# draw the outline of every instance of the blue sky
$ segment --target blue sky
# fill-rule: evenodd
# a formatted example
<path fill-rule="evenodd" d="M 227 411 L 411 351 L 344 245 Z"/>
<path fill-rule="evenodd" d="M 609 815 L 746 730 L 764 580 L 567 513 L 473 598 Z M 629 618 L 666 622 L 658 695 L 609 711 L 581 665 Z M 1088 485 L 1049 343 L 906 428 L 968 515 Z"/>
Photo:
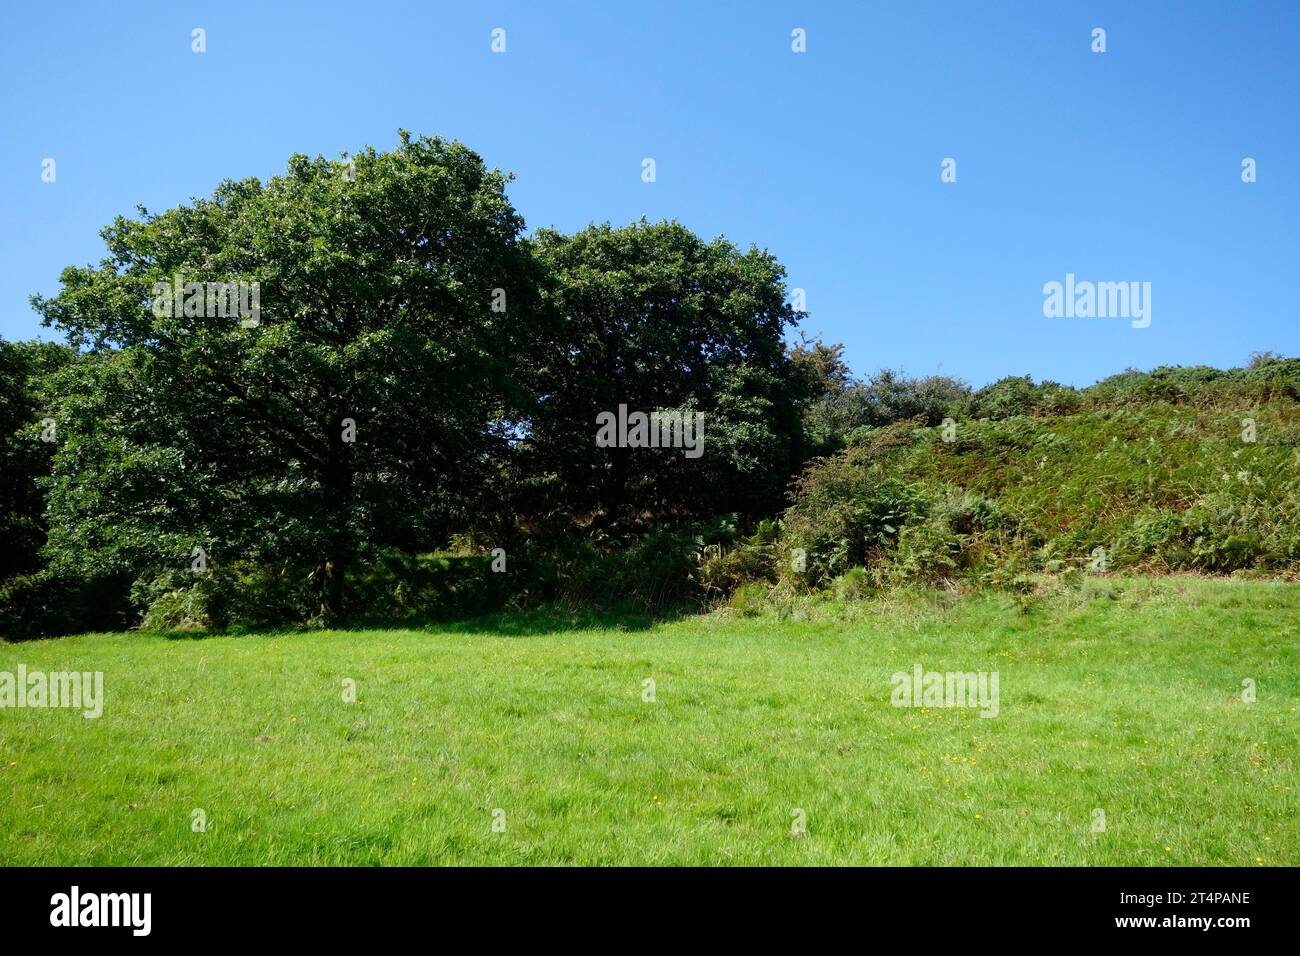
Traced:
<path fill-rule="evenodd" d="M 592 221 L 676 218 L 699 233 L 768 248 L 788 267 L 790 285 L 807 290 L 807 330 L 842 343 L 859 374 L 883 367 L 958 375 L 977 385 L 1013 373 L 1083 385 L 1127 367 L 1204 363 L 1231 367 L 1258 349 L 1300 354 L 1300 3 L 846 3 L 688 2 L 619 3 L 173 2 L 11 4 L 0 39 L 0 218 L 0 336 L 23 339 L 42 331 L 26 296 L 55 291 L 60 268 L 101 258 L 100 228 L 138 203 L 159 211 L 210 191 L 222 179 L 275 174 L 290 154 L 392 147 L 398 128 L 461 139 L 494 165 L 518 174 L 509 194 L 529 225 L 575 230 Z M 1151 326 L 1135 330 L 1126 319 L 1044 318 L 1042 285 L 1069 272 L 1084 280 L 1151 282 Z M 1257 160 L 1258 182 L 1241 182 L 1242 158 Z M 194 27 L 206 29 L 207 53 L 190 52 Z M 1108 31 L 1104 55 L 1089 49 L 1095 26 Z M 641 182 L 642 158 L 656 159 L 657 182 Z M 940 163 L 956 159 L 957 182 L 940 182 Z M 489 50 L 494 27 L 506 29 L 506 53 Z M 790 33 L 806 29 L 807 53 L 792 53 Z M 45 157 L 57 160 L 57 182 L 40 181 Z"/>

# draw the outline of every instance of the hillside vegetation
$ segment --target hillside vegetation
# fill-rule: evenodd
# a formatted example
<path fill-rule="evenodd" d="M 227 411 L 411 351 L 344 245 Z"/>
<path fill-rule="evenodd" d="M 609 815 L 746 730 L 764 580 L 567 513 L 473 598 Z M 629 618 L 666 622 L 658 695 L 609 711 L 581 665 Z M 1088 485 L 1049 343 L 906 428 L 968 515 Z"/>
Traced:
<path fill-rule="evenodd" d="M 1080 391 L 1013 378 L 904 421 L 851 431 L 842 449 L 817 460 L 802 474 L 780 527 L 767 528 L 705 564 L 705 584 L 725 593 L 754 580 L 788 589 L 831 588 L 843 596 L 909 584 L 1033 588 L 1042 575 L 1089 573 L 1249 573 L 1294 578 L 1300 570 L 1300 427 L 1296 361 L 1264 361 L 1249 370 L 1164 369 L 1151 373 L 1126 373 Z M 745 590 L 746 601 L 762 591 L 757 586 Z"/>
<path fill-rule="evenodd" d="M 366 148 L 345 161 L 295 154 L 273 178 L 226 181 L 186 205 L 116 217 L 102 232 L 106 255 L 98 264 L 63 269 L 57 293 L 30 302 L 63 343 L 0 343 L 0 637 L 12 639 L 134 627 L 205 629 L 410 624 L 549 605 L 665 611 L 829 589 L 845 599 L 904 586 L 1035 588 L 1041 575 L 1126 571 L 1295 576 L 1300 567 L 1296 465 L 1300 361 L 1261 352 L 1244 369 L 1176 368 L 1124 372 L 1082 390 L 1013 376 L 976 390 L 956 378 L 883 370 L 860 380 L 843 360 L 843 347 L 805 337 L 781 261 L 767 249 L 700 237 L 678 222 L 594 223 L 572 234 L 526 227 L 505 191 L 510 178 L 460 142 L 401 132 L 393 149 Z M 679 424 L 661 443 L 660 427 L 598 429 L 612 420 Z"/>
<path fill-rule="evenodd" d="M 727 602 L 749 612 L 813 591 L 853 601 L 898 588 L 1040 590 L 1085 574 L 1237 574 L 1296 580 L 1300 571 L 1300 361 L 1265 356 L 1244 369 L 1171 368 L 1121 374 L 1082 390 L 1013 377 L 974 392 L 951 380 L 913 380 L 887 372 L 864 384 L 846 379 L 805 410 L 805 432 L 821 444 L 817 455 L 791 484 L 788 508 L 767 520 L 732 515 L 618 534 L 592 526 L 515 535 L 504 570 L 493 566 L 485 538 L 466 533 L 451 549 L 413 554 L 391 549 L 375 555 L 348 584 L 352 618 L 359 623 L 408 625 L 539 606 L 660 612 Z M 131 596 L 146 626 L 167 629 L 281 626 L 314 619 L 309 569 L 290 564 L 273 568 L 243 561 L 201 577 L 175 572 L 135 584 Z M 15 576 L 0 587 L 0 629 L 15 637 L 101 626 L 105 613 L 127 602 L 100 577 L 67 585 L 37 573 Z M 117 620 L 140 620 L 127 608 Z"/>

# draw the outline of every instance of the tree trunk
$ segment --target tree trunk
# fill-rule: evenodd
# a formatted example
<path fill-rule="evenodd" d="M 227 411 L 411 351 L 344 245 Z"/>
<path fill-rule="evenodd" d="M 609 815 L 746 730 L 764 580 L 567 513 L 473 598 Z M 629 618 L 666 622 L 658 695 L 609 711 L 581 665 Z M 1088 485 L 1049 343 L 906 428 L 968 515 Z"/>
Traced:
<path fill-rule="evenodd" d="M 334 427 L 329 436 L 329 455 L 325 478 L 327 508 L 330 516 L 330 526 L 321 568 L 321 615 L 327 625 L 336 627 L 344 618 L 344 583 L 347 566 L 352 555 L 352 540 L 349 508 L 352 486 L 352 473 L 342 435 L 342 421 L 345 416 L 341 407 L 334 417 Z"/>
<path fill-rule="evenodd" d="M 326 623 L 332 626 L 342 620 L 343 613 L 343 587 L 345 568 L 343 561 L 337 557 L 332 557 L 324 562 L 322 567 L 321 614 Z"/>

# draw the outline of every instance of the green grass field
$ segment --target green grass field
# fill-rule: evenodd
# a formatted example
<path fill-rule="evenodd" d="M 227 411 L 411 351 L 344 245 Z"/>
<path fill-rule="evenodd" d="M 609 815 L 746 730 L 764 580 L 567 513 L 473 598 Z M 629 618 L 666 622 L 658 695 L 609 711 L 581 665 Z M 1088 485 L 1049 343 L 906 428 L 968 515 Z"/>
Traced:
<path fill-rule="evenodd" d="M 103 671 L 107 702 L 97 721 L 68 710 L 0 709 L 0 864 L 971 864 L 1296 865 L 1300 860 L 1297 771 L 1300 767 L 1300 586 L 1256 582 L 1174 579 L 1089 582 L 1085 588 L 1035 600 L 989 593 L 950 601 L 921 597 L 852 606 L 814 605 L 754 618 L 719 613 L 637 628 L 579 628 L 551 619 L 517 617 L 429 631 L 318 632 L 260 636 L 171 637 L 138 633 L 91 635 L 0 647 L 0 670 Z M 890 675 L 921 663 L 926 670 L 998 671 L 1001 713 L 987 720 L 971 709 L 891 707 Z M 796 808 L 806 814 L 806 834 L 792 835 Z M 356 680 L 357 702 L 343 701 L 344 679 Z M 191 829 L 196 807 L 206 812 L 206 833 Z M 1241 699 L 1247 677 L 1258 687 L 1254 704 Z M 642 701 L 646 678 L 655 681 L 655 701 Z M 1105 832 L 1093 832 L 1096 808 L 1105 811 Z"/>

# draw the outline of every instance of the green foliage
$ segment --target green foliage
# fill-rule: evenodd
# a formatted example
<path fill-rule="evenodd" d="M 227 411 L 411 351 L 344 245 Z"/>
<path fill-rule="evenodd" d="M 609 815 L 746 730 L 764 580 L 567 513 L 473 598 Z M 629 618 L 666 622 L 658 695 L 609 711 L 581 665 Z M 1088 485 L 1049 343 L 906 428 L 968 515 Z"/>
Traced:
<path fill-rule="evenodd" d="M 751 617 L 758 616 L 768 610 L 770 603 L 770 587 L 761 581 L 752 581 L 737 586 L 728 601 L 728 606 L 735 612 L 742 616 Z"/>
<path fill-rule="evenodd" d="M 944 518 L 934 518 L 901 528 L 896 547 L 883 556 L 876 574 L 880 583 L 886 587 L 913 584 L 935 585 L 954 582 L 958 573 L 967 563 L 967 536 L 956 533 Z"/>
<path fill-rule="evenodd" d="M 752 248 L 744 252 L 722 238 L 707 243 L 676 222 L 641 221 L 626 227 L 592 226 L 569 237 L 546 229 L 536 236 L 535 251 L 548 273 L 547 303 L 562 319 L 562 333 L 543 358 L 538 375 L 539 403 L 520 448 L 513 499 L 523 515 L 554 518 L 561 529 L 577 519 L 593 519 L 599 528 L 617 533 L 656 528 L 677 528 L 732 511 L 748 517 L 769 514 L 779 506 L 787 482 L 802 460 L 800 408 L 809 384 L 787 355 L 782 336 L 796 318 L 785 300 L 784 269 L 769 253 Z M 680 449 L 606 448 L 595 445 L 597 415 L 617 412 L 621 405 L 639 412 L 683 409 L 704 414 L 704 454 L 689 458 Z"/>
<path fill-rule="evenodd" d="M 0 632 L 20 637 L 136 622 L 166 630 L 278 627 L 357 620 L 415 623 L 539 605 L 654 610 L 732 598 L 738 609 L 830 591 L 849 601 L 877 588 L 990 586 L 1030 595 L 1042 581 L 1096 570 L 1300 576 L 1300 360 L 1261 352 L 1245 368 L 1169 367 L 1120 373 L 1083 390 L 1013 375 L 976 390 L 945 375 L 914 378 L 886 369 L 863 381 L 852 376 L 840 345 L 787 337 L 798 318 L 786 302 L 785 269 L 769 251 L 701 239 L 677 222 L 592 225 L 569 237 L 545 228 L 529 240 L 504 191 L 509 178 L 461 144 L 403 133 L 395 150 L 368 149 L 344 162 L 294 155 L 281 176 L 220 183 L 212 195 L 161 213 L 118 218 L 102 232 L 109 254 L 97 265 L 64 270 L 58 295 L 31 301 L 68 344 L 0 344 Z M 682 448 L 603 447 L 595 442 L 597 415 L 628 411 L 704 413 L 703 455 L 689 458 Z M 209 310 L 213 283 L 258 282 L 258 318 Z M 484 553 L 505 547 L 510 570 L 497 574 Z M 174 281 L 193 307 L 173 308 Z"/>
<path fill-rule="evenodd" d="M 410 547 L 445 534 L 465 511 L 479 511 L 527 403 L 524 383 L 544 324 L 535 265 L 520 235 L 523 224 L 504 195 L 507 178 L 460 144 L 402 134 L 401 146 L 387 153 L 368 149 L 354 157 L 355 175 L 341 162 L 295 155 L 282 176 L 222 183 L 210 198 L 137 219 L 119 218 L 103 232 L 110 254 L 98 267 L 66 269 L 58 296 L 32 299 L 42 316 L 90 354 L 52 379 L 53 411 L 62 437 L 54 461 L 49 504 L 51 561 L 62 572 L 110 569 L 148 578 L 187 566 L 192 547 L 203 547 L 219 564 L 312 565 L 322 612 L 334 620 L 343 613 L 346 571 L 369 553 L 390 546 Z M 240 317 L 151 308 L 160 300 L 156 283 L 185 282 L 260 282 L 260 324 L 246 328 Z M 506 292 L 506 311 L 492 310 L 496 289 Z M 355 443 L 344 437 L 347 419 L 355 424 Z"/>
<path fill-rule="evenodd" d="M 0 583 L 0 639 L 15 641 L 93 631 L 119 630 L 135 621 L 135 609 L 127 599 L 128 582 L 120 577 L 101 575 L 83 579 L 42 570 L 31 574 L 14 575 Z"/>
<path fill-rule="evenodd" d="M 1092 568 L 1097 549 L 1103 549 L 1106 571 L 1300 574 L 1300 432 L 1295 401 L 1275 397 L 1268 405 L 1225 409 L 1216 403 L 1151 401 L 1136 408 L 1081 392 L 1082 413 L 1052 417 L 1026 398 L 1025 380 L 1004 380 L 995 391 L 975 401 L 991 414 L 977 421 L 958 421 L 954 442 L 944 442 L 940 429 L 917 429 L 906 423 L 865 432 L 846 451 L 817 461 L 802 478 L 785 521 L 786 545 L 809 547 L 809 573 L 785 575 L 791 582 L 811 589 L 851 567 L 869 567 L 880 585 L 983 583 L 1022 591 L 1035 574 Z M 1243 441 L 1243 418 L 1254 422 L 1257 441 Z"/>
<path fill-rule="evenodd" d="M 918 379 L 909 378 L 900 373 L 886 369 L 879 372 L 866 382 L 846 383 L 838 379 L 830 379 L 805 414 L 805 426 L 816 449 L 823 454 L 839 449 L 854 437 L 872 429 L 904 421 L 914 421 L 931 426 L 939 425 L 944 419 L 958 414 L 970 393 L 969 388 L 958 380 L 944 376 L 930 376 Z M 827 360 L 816 351 L 799 355 L 804 364 L 816 367 L 816 359 Z"/>
<path fill-rule="evenodd" d="M 864 600 L 871 595 L 872 591 L 871 577 L 865 568 L 859 567 L 854 567 L 835 578 L 831 583 L 831 590 L 836 600 L 840 602 L 848 602 Z"/>
<path fill-rule="evenodd" d="M 971 396 L 967 411 L 969 417 L 1001 420 L 1030 413 L 1043 391 L 1042 386 L 1036 386 L 1028 376 L 1004 378 L 976 392 Z"/>
<path fill-rule="evenodd" d="M 298 627 L 320 622 L 314 568 L 309 565 L 274 567 L 248 563 L 214 569 L 204 574 L 168 572 L 136 591 L 136 602 L 148 607 L 140 627 L 153 631 L 215 630 Z M 520 576 L 492 571 L 490 555 L 438 554 L 409 554 L 389 549 L 373 556 L 349 579 L 346 598 L 352 620 L 361 624 L 401 624 L 412 625 L 470 617 L 500 610 L 510 601 Z"/>
<path fill-rule="evenodd" d="M 133 602 L 145 609 L 140 626 L 145 630 L 162 631 L 215 630 L 288 627 L 319 621 L 318 584 L 313 581 L 314 568 L 309 565 L 270 565 L 251 562 L 237 562 L 232 565 L 220 565 L 202 573 L 167 571 L 147 582 L 138 582 L 132 590 Z"/>
<path fill-rule="evenodd" d="M 696 529 L 689 528 L 681 531 L 653 531 L 628 539 L 602 539 L 598 536 L 570 533 L 545 543 L 532 543 L 520 561 L 520 580 L 516 592 L 516 603 L 524 605 L 555 604 L 565 608 L 663 610 L 699 601 L 701 593 L 698 574 L 700 546 Z"/>
<path fill-rule="evenodd" d="M 12 575 L 34 572 L 41 566 L 40 553 L 46 537 L 44 517 L 45 497 L 39 481 L 48 473 L 56 445 L 40 420 L 45 414 L 40 382 L 72 360 L 73 351 L 60 345 L 35 342 L 12 343 L 0 340 L 0 544 L 0 582 Z"/>
<path fill-rule="evenodd" d="M 511 598 L 512 579 L 508 572 L 493 572 L 491 555 L 456 555 L 440 554 L 410 555 L 390 550 L 369 563 L 353 581 L 350 599 L 357 620 L 382 624 L 442 621 L 481 615 L 502 609 Z"/>
<path fill-rule="evenodd" d="M 796 503 L 785 513 L 785 540 L 788 547 L 806 551 L 806 570 L 784 569 L 783 575 L 816 587 L 849 569 L 865 565 L 895 543 L 902 527 L 924 516 L 929 506 L 919 486 L 891 474 L 880 461 L 896 443 L 908 441 L 902 426 L 891 426 L 869 443 L 853 447 L 840 454 L 819 460 L 798 481 L 795 493 Z"/>
<path fill-rule="evenodd" d="M 728 596 L 745 584 L 762 582 L 773 583 L 778 579 L 781 549 L 780 542 L 780 527 L 775 521 L 761 521 L 753 534 L 733 543 L 717 543 L 702 552 L 698 577 L 702 590 L 709 596 Z"/>

